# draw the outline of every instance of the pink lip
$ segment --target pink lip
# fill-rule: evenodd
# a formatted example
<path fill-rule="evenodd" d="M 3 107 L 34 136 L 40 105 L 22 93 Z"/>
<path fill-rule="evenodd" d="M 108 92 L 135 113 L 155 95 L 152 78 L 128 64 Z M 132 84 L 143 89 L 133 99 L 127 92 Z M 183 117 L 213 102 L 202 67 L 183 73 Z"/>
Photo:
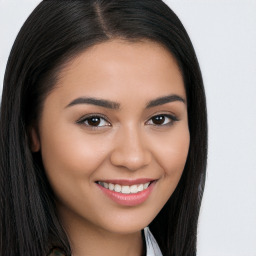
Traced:
<path fill-rule="evenodd" d="M 96 185 L 100 188 L 102 192 L 115 202 L 118 204 L 126 206 L 135 206 L 141 204 L 145 201 L 147 200 L 147 199 L 150 195 L 155 185 L 156 181 L 155 181 L 151 183 L 148 188 L 140 192 L 132 194 L 124 194 L 107 189 L 96 183 Z M 143 182 L 135 183 L 132 181 L 133 183 L 130 185 L 135 184 L 140 184 L 145 182 Z M 150 181 L 146 181 L 145 183 L 149 182 Z M 117 183 L 121 185 L 123 184 L 119 183 Z M 139 180 L 135 181 L 137 182 Z M 125 185 L 127 184 L 126 182 Z"/>

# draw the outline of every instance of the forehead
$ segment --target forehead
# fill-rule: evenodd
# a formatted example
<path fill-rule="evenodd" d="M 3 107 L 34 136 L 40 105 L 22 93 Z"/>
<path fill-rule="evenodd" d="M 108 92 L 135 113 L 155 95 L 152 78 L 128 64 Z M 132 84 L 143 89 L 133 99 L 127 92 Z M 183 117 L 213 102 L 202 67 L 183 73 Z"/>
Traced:
<path fill-rule="evenodd" d="M 166 95 L 173 93 L 181 95 L 184 98 L 186 98 L 182 76 L 176 61 L 172 54 L 161 45 L 151 41 L 129 42 L 122 40 L 113 40 L 98 44 L 82 52 L 70 61 L 60 73 L 58 82 L 56 88 L 55 93 L 61 93 L 63 101 L 67 98 L 78 97 L 84 94 L 88 96 L 101 97 L 103 96 L 112 98 L 116 95 L 118 102 L 123 96 L 134 95 L 143 95 L 149 98 L 155 98 L 161 94 Z"/>

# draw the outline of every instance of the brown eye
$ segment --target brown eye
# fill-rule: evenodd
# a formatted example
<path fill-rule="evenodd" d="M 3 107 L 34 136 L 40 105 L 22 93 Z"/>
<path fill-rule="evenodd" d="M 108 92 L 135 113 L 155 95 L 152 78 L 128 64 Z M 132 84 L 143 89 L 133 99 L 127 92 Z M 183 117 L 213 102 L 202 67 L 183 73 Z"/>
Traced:
<path fill-rule="evenodd" d="M 88 125 L 93 126 L 98 126 L 100 124 L 101 120 L 101 118 L 99 117 L 90 117 L 92 118 L 88 118 L 87 121 Z"/>
<path fill-rule="evenodd" d="M 90 127 L 98 128 L 107 126 L 111 126 L 111 124 L 103 117 L 95 115 L 96 116 L 93 116 L 85 117 L 78 121 L 77 123 Z"/>
<path fill-rule="evenodd" d="M 157 126 L 172 125 L 175 121 L 179 121 L 178 120 L 175 116 L 171 115 L 167 115 L 163 114 L 161 115 L 157 115 L 152 117 L 147 123 L 148 124 Z"/>
<path fill-rule="evenodd" d="M 164 123 L 166 119 L 166 117 L 164 116 L 156 116 L 152 118 L 152 122 L 156 125 L 160 125 L 164 124 Z"/>

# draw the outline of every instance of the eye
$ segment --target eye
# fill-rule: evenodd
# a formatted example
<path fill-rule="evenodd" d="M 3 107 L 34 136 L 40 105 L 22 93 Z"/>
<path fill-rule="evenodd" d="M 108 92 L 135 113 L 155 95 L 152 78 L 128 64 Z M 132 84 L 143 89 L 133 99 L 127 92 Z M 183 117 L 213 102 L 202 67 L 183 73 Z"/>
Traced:
<path fill-rule="evenodd" d="M 152 117 L 148 122 L 147 120 L 147 124 L 158 126 L 171 125 L 176 121 L 178 121 L 178 119 L 174 116 L 173 115 L 161 114 L 162 115 L 157 115 Z"/>
<path fill-rule="evenodd" d="M 111 126 L 111 124 L 105 119 L 107 118 L 97 115 L 90 115 L 92 116 L 88 116 L 81 118 L 83 119 L 78 120 L 77 123 L 93 128 L 103 127 L 107 126 Z"/>

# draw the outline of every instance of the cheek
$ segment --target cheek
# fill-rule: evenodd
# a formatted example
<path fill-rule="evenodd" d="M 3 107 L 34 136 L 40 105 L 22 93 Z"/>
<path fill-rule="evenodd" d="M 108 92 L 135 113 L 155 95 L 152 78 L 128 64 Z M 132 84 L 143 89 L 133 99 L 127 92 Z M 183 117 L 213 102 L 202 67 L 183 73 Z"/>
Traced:
<path fill-rule="evenodd" d="M 165 150 L 162 150 L 163 158 L 162 165 L 165 170 L 167 176 L 168 175 L 173 176 L 177 175 L 180 176 L 183 171 L 186 161 L 188 153 L 189 147 L 189 142 L 190 142 L 188 130 L 185 134 L 185 132 L 180 136 L 175 137 L 177 138 L 171 138 L 168 142 L 168 140 L 165 142 L 169 144 L 169 149 Z"/>
<path fill-rule="evenodd" d="M 172 175 L 172 173 L 178 171 L 183 170 L 187 157 L 189 148 L 190 138 L 189 131 L 187 125 L 183 125 L 176 128 L 168 135 L 164 135 L 162 138 L 158 138 L 158 142 L 154 144 L 156 144 L 155 150 L 155 154 L 159 163 L 164 170 L 167 175 Z"/>
<path fill-rule="evenodd" d="M 189 148 L 190 140 L 189 129 L 188 131 L 187 125 L 183 127 L 179 127 L 175 132 L 169 134 L 171 136 L 166 136 L 160 140 L 163 143 L 158 143 L 155 148 L 155 152 L 156 160 L 158 164 L 162 169 L 162 173 L 163 173 L 161 181 L 163 186 L 163 194 L 166 194 L 168 198 L 175 189 L 179 181 L 183 171 L 187 158 Z"/>
<path fill-rule="evenodd" d="M 60 186 L 70 187 L 73 182 L 84 187 L 82 183 L 86 182 L 90 183 L 92 176 L 97 169 L 104 161 L 107 150 L 104 146 L 100 138 L 86 135 L 80 128 L 72 129 L 63 125 L 64 126 L 55 127 L 55 129 L 44 129 L 44 131 L 41 135 L 41 150 L 44 167 L 49 180 L 54 189 L 58 188 Z"/>

